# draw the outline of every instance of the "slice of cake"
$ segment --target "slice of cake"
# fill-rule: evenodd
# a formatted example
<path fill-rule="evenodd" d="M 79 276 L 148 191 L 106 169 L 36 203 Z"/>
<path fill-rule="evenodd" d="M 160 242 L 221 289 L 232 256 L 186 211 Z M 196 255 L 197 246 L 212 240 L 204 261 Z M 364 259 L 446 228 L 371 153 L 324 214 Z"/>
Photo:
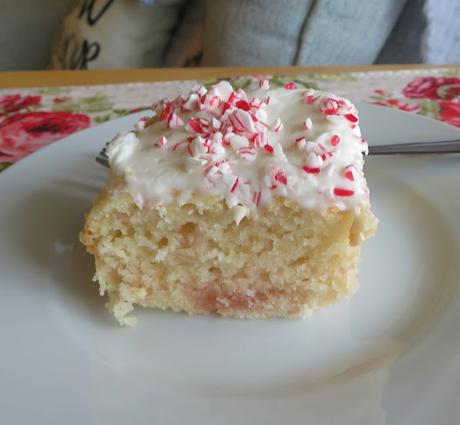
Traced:
<path fill-rule="evenodd" d="M 302 317 L 321 307 L 353 294 L 358 286 L 357 275 L 362 241 L 376 231 L 376 220 L 370 211 L 369 194 L 363 172 L 363 157 L 368 147 L 360 132 L 357 111 L 350 101 L 329 93 L 298 88 L 293 82 L 272 90 L 267 80 L 254 81 L 252 88 L 234 90 L 228 82 L 222 81 L 208 90 L 202 86 L 195 87 L 188 96 L 159 102 L 153 118 L 140 120 L 132 131 L 118 135 L 107 148 L 110 171 L 109 179 L 87 217 L 80 239 L 95 258 L 96 270 L 95 278 L 99 283 L 101 295 L 108 293 L 108 306 L 121 324 L 132 324 L 135 319 L 127 315 L 135 305 L 199 314 L 216 313 L 220 315 L 239 318 Z"/>

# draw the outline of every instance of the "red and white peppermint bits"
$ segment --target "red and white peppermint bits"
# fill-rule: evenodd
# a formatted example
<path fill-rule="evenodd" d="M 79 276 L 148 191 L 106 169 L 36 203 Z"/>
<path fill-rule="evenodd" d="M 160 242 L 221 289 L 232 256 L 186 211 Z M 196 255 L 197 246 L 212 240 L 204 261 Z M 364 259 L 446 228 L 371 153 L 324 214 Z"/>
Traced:
<path fill-rule="evenodd" d="M 354 181 L 355 179 L 355 173 L 356 175 L 355 167 L 352 165 L 351 165 L 344 168 L 344 172 L 343 173 L 345 178 L 351 181 Z"/>
<path fill-rule="evenodd" d="M 321 170 L 320 167 L 304 166 L 303 167 L 302 166 L 303 170 L 304 171 L 309 174 L 319 174 Z"/>
<path fill-rule="evenodd" d="M 253 193 L 252 200 L 257 207 L 259 206 L 262 197 L 262 193 L 259 189 L 259 191 L 256 191 Z"/>
<path fill-rule="evenodd" d="M 296 138 L 295 143 L 299 150 L 300 149 L 304 149 L 306 146 L 306 138 L 301 136 Z"/>
<path fill-rule="evenodd" d="M 233 149 L 238 150 L 239 148 L 243 148 L 249 146 L 249 142 L 247 138 L 243 136 L 233 135 L 229 137 L 228 136 L 228 140 Z"/>
<path fill-rule="evenodd" d="M 249 103 L 245 100 L 238 100 L 235 104 L 236 107 L 245 111 L 250 111 L 251 109 L 251 107 Z"/>
<path fill-rule="evenodd" d="M 354 181 L 355 179 L 353 172 L 350 170 L 349 170 L 344 173 L 345 177 L 349 180 Z"/>
<path fill-rule="evenodd" d="M 309 94 L 305 97 L 305 103 L 308 105 L 313 105 L 315 103 L 316 99 L 315 95 Z"/>
<path fill-rule="evenodd" d="M 254 148 L 250 147 L 245 147 L 237 150 L 237 154 L 241 157 L 241 159 L 248 161 L 254 161 L 256 158 L 256 151 Z"/>
<path fill-rule="evenodd" d="M 239 109 L 231 113 L 228 118 L 230 123 L 232 126 L 235 132 L 244 133 L 255 133 L 255 128 L 253 119 L 250 114 L 246 111 Z"/>
<path fill-rule="evenodd" d="M 264 147 L 264 149 L 267 153 L 272 154 L 273 154 L 273 150 L 274 151 L 272 146 L 268 144 L 265 144 Z"/>
<path fill-rule="evenodd" d="M 330 142 L 331 146 L 337 146 L 341 140 L 340 136 L 337 134 L 335 134 L 331 137 Z"/>
<path fill-rule="evenodd" d="M 297 89 L 297 85 L 296 83 L 291 81 L 292 82 L 287 82 L 284 84 L 284 88 L 288 90 L 293 90 Z"/>
<path fill-rule="evenodd" d="M 212 125 L 214 129 L 220 129 L 222 124 L 220 120 L 214 117 L 212 119 Z"/>
<path fill-rule="evenodd" d="M 289 161 L 280 143 L 276 143 L 273 149 L 273 154 L 276 160 L 280 162 L 289 162 Z"/>
<path fill-rule="evenodd" d="M 315 143 L 312 150 L 316 155 L 324 161 L 325 160 L 333 156 L 333 152 L 328 151 L 321 143 Z"/>
<path fill-rule="evenodd" d="M 259 80 L 259 88 L 266 90 L 268 90 L 270 88 L 270 84 L 268 80 L 266 79 L 262 79 L 264 80 Z"/>
<path fill-rule="evenodd" d="M 265 168 L 265 175 L 263 179 L 264 186 L 271 191 L 275 195 L 283 195 L 287 194 L 288 176 L 285 169 L 279 166 L 275 162 Z"/>
<path fill-rule="evenodd" d="M 178 142 L 173 145 L 171 149 L 172 152 L 176 152 L 177 151 L 182 147 L 186 145 L 187 141 L 185 140 Z"/>
<path fill-rule="evenodd" d="M 150 118 L 146 116 L 142 117 L 141 117 L 135 125 L 134 128 L 135 131 L 142 131 L 145 127 L 146 123 L 148 122 Z"/>
<path fill-rule="evenodd" d="M 313 152 L 310 152 L 307 157 L 307 161 L 306 165 L 303 166 L 303 171 L 310 174 L 319 174 L 321 170 L 321 167 L 323 163 L 324 162 L 322 158 Z"/>
<path fill-rule="evenodd" d="M 204 133 L 204 129 L 202 124 L 199 120 L 194 118 L 190 118 L 186 126 L 186 129 L 191 132 L 197 134 Z"/>
<path fill-rule="evenodd" d="M 235 192 L 238 186 L 239 182 L 239 177 L 236 177 L 236 178 L 232 186 L 230 191 L 233 193 Z"/>
<path fill-rule="evenodd" d="M 358 119 L 357 115 L 356 115 L 352 113 L 349 113 L 344 115 L 347 120 L 354 124 L 357 123 L 358 123 L 359 119 Z"/>
<path fill-rule="evenodd" d="M 147 133 L 138 125 L 135 132 L 142 144 L 156 133 L 155 141 L 149 147 L 156 152 L 157 158 L 153 155 L 158 183 L 177 191 L 185 190 L 182 183 L 175 186 L 178 172 L 187 172 L 186 180 L 195 191 L 208 190 L 227 197 L 229 209 L 236 205 L 252 208 L 269 203 L 272 198 L 278 196 L 291 197 L 307 208 L 337 205 L 340 209 L 353 207 L 361 202 L 368 202 L 365 182 L 362 172 L 362 152 L 367 152 L 367 144 L 361 138 L 357 111 L 350 102 L 332 94 L 301 88 L 291 80 L 281 87 L 271 88 L 269 80 L 264 77 L 260 77 L 252 83 L 253 93 L 240 89 L 236 90 L 228 83 L 223 81 L 208 89 L 198 84 L 188 96 L 180 96 L 173 100 L 163 99 L 155 105 L 156 119 L 152 120 Z M 143 146 L 142 155 L 150 155 L 148 147 Z M 158 167 L 172 167 L 159 172 Z M 142 171 L 145 175 L 145 158 Z"/>
<path fill-rule="evenodd" d="M 287 179 L 286 175 L 284 171 L 280 171 L 276 173 L 274 177 L 275 180 L 284 185 L 287 185 Z"/>
<path fill-rule="evenodd" d="M 277 119 L 274 126 L 273 131 L 277 133 L 281 131 L 284 127 L 284 126 L 280 118 L 277 118 Z"/>
<path fill-rule="evenodd" d="M 335 115 L 338 113 L 338 109 L 339 105 L 338 104 L 334 99 L 330 98 L 328 98 L 325 102 L 325 103 L 321 109 L 322 113 L 325 115 Z"/>
<path fill-rule="evenodd" d="M 168 141 L 166 137 L 164 136 L 160 136 L 159 140 L 154 144 L 154 146 L 162 148 L 163 147 L 167 144 Z"/>
<path fill-rule="evenodd" d="M 167 128 L 171 128 L 172 129 L 183 126 L 184 124 L 183 120 L 175 113 L 173 112 L 169 115 L 167 123 Z"/>
<path fill-rule="evenodd" d="M 195 93 L 191 93 L 188 99 L 182 104 L 182 108 L 186 111 L 191 111 L 199 108 L 200 101 L 200 97 Z"/>
<path fill-rule="evenodd" d="M 205 141 L 202 137 L 198 136 L 192 140 L 190 144 L 190 147 L 192 152 L 192 156 L 195 157 L 199 157 L 206 153 L 207 153 L 208 149 L 206 145 L 205 146 Z"/>
<path fill-rule="evenodd" d="M 338 197 L 348 197 L 353 196 L 354 192 L 354 191 L 349 189 L 339 188 L 335 187 L 333 191 L 334 195 L 335 195 Z"/>

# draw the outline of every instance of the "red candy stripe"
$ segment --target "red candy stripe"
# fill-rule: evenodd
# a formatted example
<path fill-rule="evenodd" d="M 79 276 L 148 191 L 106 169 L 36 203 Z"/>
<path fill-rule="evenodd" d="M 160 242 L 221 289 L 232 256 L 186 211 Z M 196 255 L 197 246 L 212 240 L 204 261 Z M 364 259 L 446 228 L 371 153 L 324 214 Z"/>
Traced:
<path fill-rule="evenodd" d="M 201 123 L 196 119 L 195 118 L 191 118 L 188 122 L 188 126 L 196 133 L 202 133 L 203 131 L 203 127 Z"/>
<path fill-rule="evenodd" d="M 353 181 L 355 180 L 355 177 L 353 172 L 350 168 L 349 170 L 345 171 L 344 175 L 348 180 Z"/>
<path fill-rule="evenodd" d="M 249 103 L 247 101 L 243 100 L 240 100 L 236 102 L 235 105 L 237 108 L 247 111 L 250 111 L 251 107 Z"/>
<path fill-rule="evenodd" d="M 235 181 L 232 186 L 231 191 L 233 193 L 234 193 L 237 187 L 239 182 L 239 180 L 238 176 L 235 180 Z"/>
<path fill-rule="evenodd" d="M 303 166 L 303 170 L 307 173 L 313 174 L 317 174 L 320 173 L 320 168 L 318 167 L 313 167 Z"/>
<path fill-rule="evenodd" d="M 266 150 L 269 154 L 273 154 L 273 147 L 271 145 L 268 144 L 264 145 L 265 152 Z"/>
<path fill-rule="evenodd" d="M 331 137 L 331 138 L 330 142 L 332 146 L 337 146 L 340 141 L 341 140 L 339 135 L 335 134 Z"/>
<path fill-rule="evenodd" d="M 315 96 L 311 95 L 307 95 L 305 99 L 305 101 L 308 105 L 312 105 L 315 101 Z"/>
<path fill-rule="evenodd" d="M 274 179 L 280 183 L 284 185 L 287 185 L 287 177 L 284 171 L 279 171 L 274 175 Z"/>
<path fill-rule="evenodd" d="M 349 197 L 353 195 L 355 191 L 341 188 L 334 188 L 334 193 L 336 196 L 343 197 Z"/>
<path fill-rule="evenodd" d="M 346 114 L 345 117 L 347 119 L 351 122 L 353 123 L 357 123 L 359 120 L 357 116 L 353 114 L 349 113 L 351 114 Z"/>

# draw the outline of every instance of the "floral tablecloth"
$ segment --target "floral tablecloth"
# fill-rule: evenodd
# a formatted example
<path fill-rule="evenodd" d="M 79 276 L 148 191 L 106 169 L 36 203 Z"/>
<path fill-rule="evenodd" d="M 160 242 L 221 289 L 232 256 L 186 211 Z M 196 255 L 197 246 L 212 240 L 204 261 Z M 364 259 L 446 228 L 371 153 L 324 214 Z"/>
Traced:
<path fill-rule="evenodd" d="M 0 90 L 0 171 L 42 147 L 80 130 L 135 112 L 148 109 L 151 104 L 163 98 L 187 92 L 196 81 L 176 81 L 174 82 L 136 83 L 110 85 L 78 86 L 51 88 L 11 89 Z M 460 128 L 460 68 L 438 68 L 429 70 L 380 71 L 372 72 L 329 74 L 312 74 L 269 77 L 272 85 L 283 85 L 290 80 L 302 86 L 331 91 L 356 101 L 367 101 L 371 103 L 431 117 Z M 244 87 L 248 82 L 247 76 L 230 80 L 234 86 Z M 209 85 L 215 81 L 205 81 Z"/>

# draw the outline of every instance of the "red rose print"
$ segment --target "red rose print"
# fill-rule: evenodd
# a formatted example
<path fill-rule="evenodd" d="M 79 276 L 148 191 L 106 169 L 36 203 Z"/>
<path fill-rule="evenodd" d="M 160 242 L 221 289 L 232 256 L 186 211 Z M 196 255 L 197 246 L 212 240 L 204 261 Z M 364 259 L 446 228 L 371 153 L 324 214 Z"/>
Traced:
<path fill-rule="evenodd" d="M 19 113 L 0 121 L 0 161 L 15 162 L 40 148 L 72 133 L 89 127 L 91 122 L 90 118 L 86 115 L 67 112 L 31 112 L 27 113 Z"/>
<path fill-rule="evenodd" d="M 18 94 L 12 95 L 0 96 L 0 115 L 8 113 L 15 112 L 33 105 L 37 105 L 40 104 L 41 96 L 22 96 Z"/>
<path fill-rule="evenodd" d="M 459 96 L 460 96 L 460 77 L 422 77 L 414 80 L 407 85 L 403 90 L 404 95 L 409 98 L 425 98 L 435 100 L 451 100 Z"/>
<path fill-rule="evenodd" d="M 439 119 L 447 123 L 455 126 L 460 127 L 460 102 L 440 101 L 439 105 L 441 108 L 439 115 Z"/>
<path fill-rule="evenodd" d="M 416 79 L 411 82 L 403 89 L 403 93 L 406 97 L 413 98 L 428 98 L 433 99 L 437 98 L 436 93 L 437 86 L 438 86 L 436 77 L 422 77 Z"/>
<path fill-rule="evenodd" d="M 405 111 L 412 112 L 417 112 L 421 109 L 420 105 L 414 102 L 407 102 L 403 100 L 401 100 L 390 98 L 392 99 L 383 100 L 381 101 L 371 102 L 372 104 L 390 107 Z"/>

